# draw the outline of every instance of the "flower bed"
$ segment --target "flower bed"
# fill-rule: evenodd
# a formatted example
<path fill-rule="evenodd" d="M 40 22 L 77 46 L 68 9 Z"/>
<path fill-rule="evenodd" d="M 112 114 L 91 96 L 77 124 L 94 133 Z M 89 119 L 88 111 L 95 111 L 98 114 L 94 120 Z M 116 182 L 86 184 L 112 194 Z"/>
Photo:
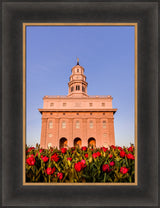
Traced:
<path fill-rule="evenodd" d="M 63 148 L 60 150 L 51 148 L 49 149 L 43 149 L 31 147 L 26 147 L 26 182 L 62 182 L 66 183 L 97 182 L 107 183 L 108 182 L 134 182 L 135 178 L 135 149 L 132 144 L 129 148 L 125 147 L 117 147 L 112 145 L 110 148 L 105 148 L 105 147 L 93 149 L 85 147 L 82 147 L 81 149 L 73 147 L 71 148 Z"/>

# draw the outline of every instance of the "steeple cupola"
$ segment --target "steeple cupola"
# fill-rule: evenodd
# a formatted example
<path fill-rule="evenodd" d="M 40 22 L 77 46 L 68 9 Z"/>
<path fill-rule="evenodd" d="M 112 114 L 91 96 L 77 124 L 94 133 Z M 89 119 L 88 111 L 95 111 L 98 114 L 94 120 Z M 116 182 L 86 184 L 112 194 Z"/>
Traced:
<path fill-rule="evenodd" d="M 87 87 L 88 83 L 86 81 L 86 76 L 84 74 L 84 69 L 83 67 L 79 65 L 79 60 L 77 57 L 77 65 L 72 68 L 72 73 L 69 79 L 70 80 L 68 84 L 69 89 L 68 96 L 73 97 L 79 97 L 86 96 L 84 97 L 88 96 L 87 93 Z"/>

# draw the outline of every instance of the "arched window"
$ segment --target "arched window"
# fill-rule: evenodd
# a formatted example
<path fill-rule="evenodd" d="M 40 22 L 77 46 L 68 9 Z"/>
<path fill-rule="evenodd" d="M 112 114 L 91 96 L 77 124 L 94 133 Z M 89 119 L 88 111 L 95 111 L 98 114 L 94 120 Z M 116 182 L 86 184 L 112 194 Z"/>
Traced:
<path fill-rule="evenodd" d="M 79 69 L 77 69 L 77 72 L 79 72 Z"/>
<path fill-rule="evenodd" d="M 79 129 L 80 127 L 80 122 L 78 121 L 76 121 L 76 128 Z"/>
<path fill-rule="evenodd" d="M 103 124 L 103 128 L 106 128 L 106 121 L 104 119 Z"/>
<path fill-rule="evenodd" d="M 89 125 L 91 129 L 92 127 L 93 129 L 93 121 L 90 121 Z"/>
<path fill-rule="evenodd" d="M 76 90 L 80 90 L 80 86 L 78 85 L 76 85 Z"/>
<path fill-rule="evenodd" d="M 74 88 L 72 85 L 71 89 L 71 93 L 74 89 Z"/>
<path fill-rule="evenodd" d="M 49 128 L 53 128 L 53 122 L 51 121 L 49 121 Z"/>
<path fill-rule="evenodd" d="M 86 87 L 82 86 L 82 91 L 85 92 L 85 88 Z"/>
<path fill-rule="evenodd" d="M 62 121 L 62 128 L 66 128 L 66 122 L 64 121 Z"/>

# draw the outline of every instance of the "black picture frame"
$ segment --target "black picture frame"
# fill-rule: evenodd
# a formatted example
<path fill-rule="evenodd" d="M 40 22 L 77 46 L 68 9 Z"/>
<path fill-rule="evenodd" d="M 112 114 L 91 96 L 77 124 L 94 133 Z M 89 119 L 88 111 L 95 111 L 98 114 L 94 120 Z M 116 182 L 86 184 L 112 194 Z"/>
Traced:
<path fill-rule="evenodd" d="M 158 207 L 158 5 L 158 1 L 140 2 L 136 1 L 104 2 L 58 2 L 54 1 L 50 2 L 41 1 L 37 2 L 23 1 L 4 1 L 2 4 L 2 98 L 2 194 L 2 207 L 18 206 L 22 207 L 29 206 L 37 207 L 42 206 L 47 207 L 51 206 L 56 207 L 76 207 L 80 206 L 89 207 L 109 207 L 113 206 L 118 207 L 141 207 Z M 90 186 L 22 186 L 22 170 L 23 150 L 22 145 L 23 125 L 23 98 L 23 74 L 22 67 L 23 63 L 22 56 L 22 22 L 71 22 L 75 23 L 80 22 L 137 22 L 138 24 L 138 186 L 99 186 L 101 185 Z"/>

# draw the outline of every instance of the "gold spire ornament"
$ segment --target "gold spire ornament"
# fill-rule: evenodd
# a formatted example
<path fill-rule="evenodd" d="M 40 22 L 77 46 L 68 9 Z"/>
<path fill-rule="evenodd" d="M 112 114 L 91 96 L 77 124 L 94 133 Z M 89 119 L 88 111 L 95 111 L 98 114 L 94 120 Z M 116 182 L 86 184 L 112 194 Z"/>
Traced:
<path fill-rule="evenodd" d="M 79 58 L 77 58 L 77 65 L 79 65 Z"/>

